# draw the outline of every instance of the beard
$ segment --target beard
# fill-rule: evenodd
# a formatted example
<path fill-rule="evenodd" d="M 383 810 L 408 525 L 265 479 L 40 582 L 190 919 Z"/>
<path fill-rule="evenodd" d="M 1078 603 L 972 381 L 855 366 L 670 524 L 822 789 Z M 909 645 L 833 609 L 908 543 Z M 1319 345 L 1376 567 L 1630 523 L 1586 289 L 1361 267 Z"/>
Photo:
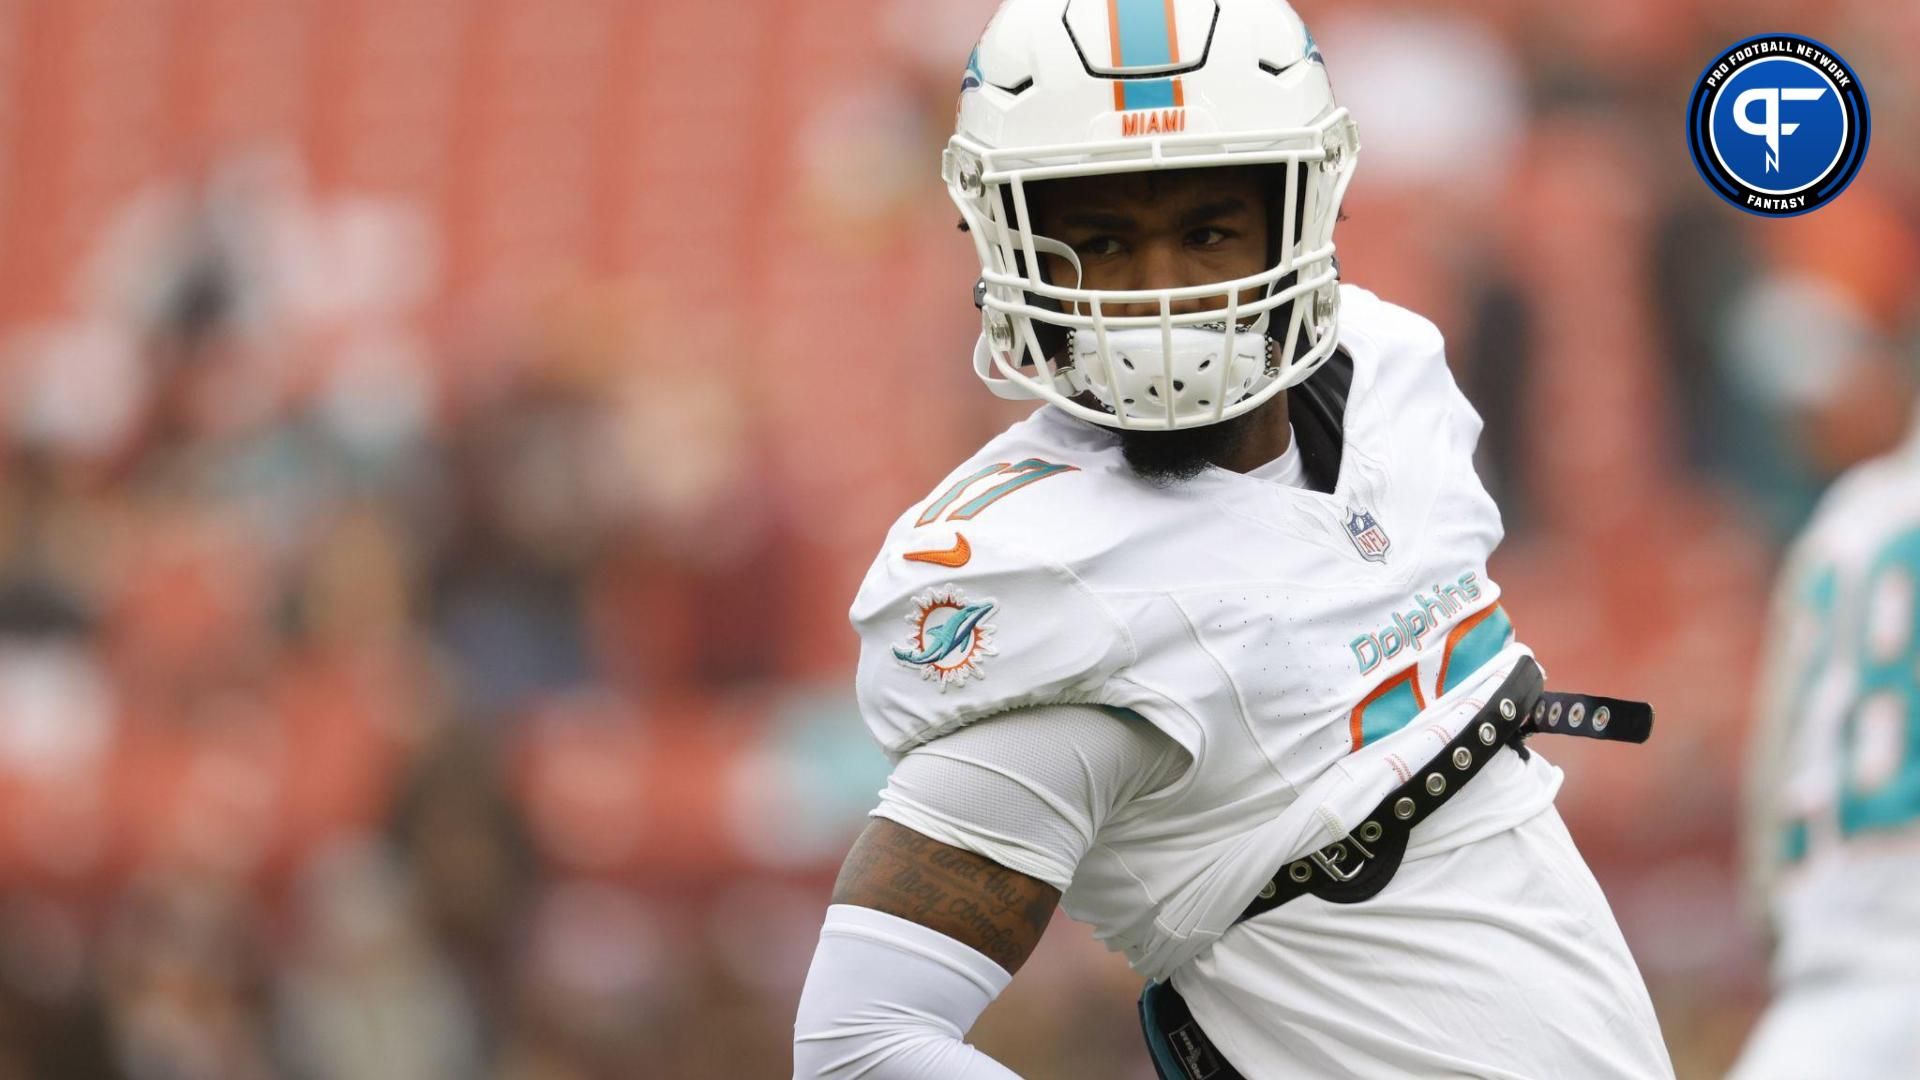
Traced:
<path fill-rule="evenodd" d="M 1256 409 L 1224 421 L 1199 427 L 1168 431 L 1118 430 L 1124 460 L 1135 473 L 1155 487 L 1165 488 L 1193 480 L 1208 468 L 1234 455 L 1247 441 L 1253 430 L 1253 421 L 1263 410 Z"/>

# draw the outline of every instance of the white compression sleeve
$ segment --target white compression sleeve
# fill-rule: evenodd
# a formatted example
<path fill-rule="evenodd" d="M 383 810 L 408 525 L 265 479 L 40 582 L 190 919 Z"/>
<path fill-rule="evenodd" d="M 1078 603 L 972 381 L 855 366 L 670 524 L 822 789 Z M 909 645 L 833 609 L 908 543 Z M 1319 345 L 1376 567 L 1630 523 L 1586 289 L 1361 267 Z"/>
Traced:
<path fill-rule="evenodd" d="M 979 721 L 909 752 L 891 776 L 875 813 L 942 843 L 969 851 L 1064 890 L 1079 862 L 1111 815 L 1128 801 L 1179 779 L 1190 759 L 1180 746 L 1138 716 L 1091 706 L 1032 706 Z M 831 906 L 797 1012 L 794 1076 L 808 1080 L 1019 1080 L 1010 1072 L 964 1042 L 965 1033 L 1012 978 L 1004 969 L 971 947 L 917 923 L 858 906 Z"/>
<path fill-rule="evenodd" d="M 892 773 L 873 816 L 884 817 L 940 842 L 970 851 L 1065 891 L 1076 868 L 1109 818 L 1129 801 L 1170 784 L 1182 775 L 1191 758 L 1175 741 L 1137 715 L 1090 705 L 1047 705 L 1018 709 L 979 721 L 910 751 Z"/>
<path fill-rule="evenodd" d="M 1016 1075 L 964 1042 L 965 1033 L 1013 977 L 988 957 L 958 941 L 912 921 L 862 907 L 838 904 L 830 906 L 797 1010 L 794 1049 L 794 1080 L 1020 1080 Z"/>

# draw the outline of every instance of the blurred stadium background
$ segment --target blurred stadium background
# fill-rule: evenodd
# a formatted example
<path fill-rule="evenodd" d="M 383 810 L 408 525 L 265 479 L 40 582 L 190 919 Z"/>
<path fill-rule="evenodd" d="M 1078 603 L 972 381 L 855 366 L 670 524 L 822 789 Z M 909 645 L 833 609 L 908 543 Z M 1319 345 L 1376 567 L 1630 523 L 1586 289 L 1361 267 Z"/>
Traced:
<path fill-rule="evenodd" d="M 971 256 L 935 176 L 964 59 L 989 0 L 0 0 L 0 1078 L 582 1079 L 786 1076 L 792 1012 L 834 870 L 886 773 L 854 714 L 846 604 L 889 519 L 1018 412 L 972 383 Z M 1920 206 L 1920 4 L 1723 0 L 1300 1 L 1367 143 L 1339 237 L 1346 276 L 1441 323 L 1458 376 L 1488 420 L 1484 466 L 1508 513 L 1509 540 L 1495 566 L 1518 624 L 1562 682 L 1656 701 L 1663 727 L 1644 751 L 1554 746 L 1570 777 L 1560 802 L 1647 972 L 1682 1077 L 1718 1076 L 1764 997 L 1764 940 L 1740 912 L 1737 797 L 1755 655 L 1778 551 L 1832 473 L 1900 437 L 1914 392 Z M 1711 197 L 1686 160 L 1682 102 L 1717 47 L 1771 29 L 1820 37 L 1861 73 L 1879 132 L 1858 182 L 1834 206 L 1791 222 L 1750 219 Z M 975 1034 L 1027 1077 L 1145 1078 L 1126 967 L 1064 921 Z"/>

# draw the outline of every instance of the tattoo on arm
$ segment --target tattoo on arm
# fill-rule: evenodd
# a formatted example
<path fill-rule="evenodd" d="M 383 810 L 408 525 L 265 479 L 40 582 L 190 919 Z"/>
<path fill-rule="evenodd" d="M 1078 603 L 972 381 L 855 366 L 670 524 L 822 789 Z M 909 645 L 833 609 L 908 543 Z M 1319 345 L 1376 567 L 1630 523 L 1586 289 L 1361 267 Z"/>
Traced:
<path fill-rule="evenodd" d="M 855 843 L 836 882 L 832 902 L 862 906 L 917 922 L 975 948 L 1010 972 L 1017 972 L 1037 944 L 1059 900 L 1059 891 L 1044 882 L 1006 868 L 982 856 L 938 842 L 889 820 L 873 819 Z"/>

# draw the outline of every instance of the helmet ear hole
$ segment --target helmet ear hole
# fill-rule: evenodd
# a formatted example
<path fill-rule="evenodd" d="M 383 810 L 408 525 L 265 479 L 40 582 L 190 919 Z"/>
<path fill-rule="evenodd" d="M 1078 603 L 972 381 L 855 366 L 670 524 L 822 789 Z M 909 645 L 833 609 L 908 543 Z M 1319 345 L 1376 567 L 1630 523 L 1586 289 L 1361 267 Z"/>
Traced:
<path fill-rule="evenodd" d="M 1042 353 L 1032 361 L 1038 366 L 1042 360 L 1071 355 L 1071 331 L 1044 319 L 1031 319 L 1030 326 Z M 1011 187 L 1002 187 L 997 193 L 1002 223 L 1008 232 L 1017 231 L 1019 219 Z M 1045 259 L 1040 259 L 1040 265 L 1028 268 L 1026 254 L 1016 246 L 1012 254 L 1014 271 L 1019 275 L 1043 282 L 1051 283 L 1046 271 Z M 1056 299 L 1027 291 L 1023 296 L 1027 303 L 1047 311 L 1064 315 L 1066 308 Z M 1029 198 L 1028 211 L 1034 210 Z"/>

